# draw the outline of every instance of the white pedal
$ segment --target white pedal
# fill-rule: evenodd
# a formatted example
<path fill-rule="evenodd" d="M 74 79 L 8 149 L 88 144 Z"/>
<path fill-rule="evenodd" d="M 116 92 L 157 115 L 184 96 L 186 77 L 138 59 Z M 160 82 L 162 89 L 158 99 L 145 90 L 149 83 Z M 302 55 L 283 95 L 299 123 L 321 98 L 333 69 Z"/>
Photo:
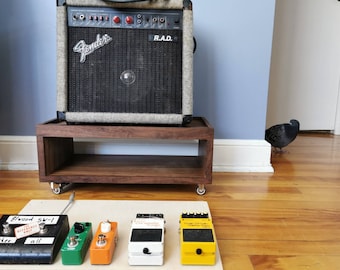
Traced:
<path fill-rule="evenodd" d="M 129 240 L 128 249 L 128 261 L 129 265 L 163 265 L 164 257 L 164 238 L 165 222 L 163 214 L 137 214 L 135 219 L 132 222 Z"/>

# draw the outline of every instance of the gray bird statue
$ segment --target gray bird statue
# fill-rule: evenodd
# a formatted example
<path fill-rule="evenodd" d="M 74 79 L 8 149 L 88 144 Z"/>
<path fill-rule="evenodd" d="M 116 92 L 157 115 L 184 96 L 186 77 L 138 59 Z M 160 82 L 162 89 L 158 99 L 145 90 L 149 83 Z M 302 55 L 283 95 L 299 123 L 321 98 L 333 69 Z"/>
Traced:
<path fill-rule="evenodd" d="M 275 125 L 269 128 L 265 131 L 265 140 L 270 143 L 276 152 L 283 152 L 282 149 L 292 142 L 294 141 L 298 134 L 300 129 L 300 125 L 299 121 L 293 119 L 288 123 L 287 123 Z"/>

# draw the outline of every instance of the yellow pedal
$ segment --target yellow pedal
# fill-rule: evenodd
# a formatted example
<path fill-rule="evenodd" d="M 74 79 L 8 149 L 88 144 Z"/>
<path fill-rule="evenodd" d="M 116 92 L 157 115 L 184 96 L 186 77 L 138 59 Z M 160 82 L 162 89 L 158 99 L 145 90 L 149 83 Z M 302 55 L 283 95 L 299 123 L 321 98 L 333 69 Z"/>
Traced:
<path fill-rule="evenodd" d="M 216 239 L 213 225 L 211 219 L 207 213 L 182 213 L 180 220 L 180 242 L 181 260 L 181 264 L 186 265 L 214 265 L 216 260 Z"/>

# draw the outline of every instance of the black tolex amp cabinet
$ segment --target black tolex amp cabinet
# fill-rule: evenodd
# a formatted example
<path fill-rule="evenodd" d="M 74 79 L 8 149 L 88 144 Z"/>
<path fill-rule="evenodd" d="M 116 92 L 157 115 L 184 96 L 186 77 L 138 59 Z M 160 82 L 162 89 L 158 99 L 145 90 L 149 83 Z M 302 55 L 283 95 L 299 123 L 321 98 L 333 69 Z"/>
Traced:
<path fill-rule="evenodd" d="M 75 123 L 125 123 L 170 124 L 185 124 L 190 122 L 192 117 L 193 88 L 192 75 L 193 42 L 192 29 L 192 7 L 190 1 L 182 0 L 163 0 L 121 4 L 99 0 L 67 0 L 58 2 L 57 11 L 58 39 L 57 106 L 58 118 Z"/>

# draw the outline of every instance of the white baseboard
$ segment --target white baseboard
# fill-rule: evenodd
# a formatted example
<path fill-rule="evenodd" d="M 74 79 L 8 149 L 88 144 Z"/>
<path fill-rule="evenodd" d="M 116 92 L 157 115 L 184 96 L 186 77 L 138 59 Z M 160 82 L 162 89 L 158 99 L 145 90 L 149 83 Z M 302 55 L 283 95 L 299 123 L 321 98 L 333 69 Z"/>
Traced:
<path fill-rule="evenodd" d="M 36 136 L 0 136 L 0 170 L 38 170 L 37 157 Z"/>
<path fill-rule="evenodd" d="M 213 170 L 216 172 L 273 172 L 274 170 L 271 164 L 271 145 L 264 140 L 214 140 L 214 155 Z"/>
<path fill-rule="evenodd" d="M 273 172 L 273 168 L 271 165 L 271 147 L 265 140 L 214 140 L 213 171 L 218 172 Z M 126 154 L 155 154 L 178 155 L 195 155 L 197 147 L 195 142 L 169 142 L 158 141 L 158 142 L 151 141 L 147 143 L 138 141 L 129 142 L 120 140 L 114 142 L 110 141 L 97 141 L 93 142 L 79 141 L 74 145 L 77 152 L 96 153 L 107 154 L 120 152 Z M 36 136 L 0 136 L 0 170 L 38 170 Z"/>

